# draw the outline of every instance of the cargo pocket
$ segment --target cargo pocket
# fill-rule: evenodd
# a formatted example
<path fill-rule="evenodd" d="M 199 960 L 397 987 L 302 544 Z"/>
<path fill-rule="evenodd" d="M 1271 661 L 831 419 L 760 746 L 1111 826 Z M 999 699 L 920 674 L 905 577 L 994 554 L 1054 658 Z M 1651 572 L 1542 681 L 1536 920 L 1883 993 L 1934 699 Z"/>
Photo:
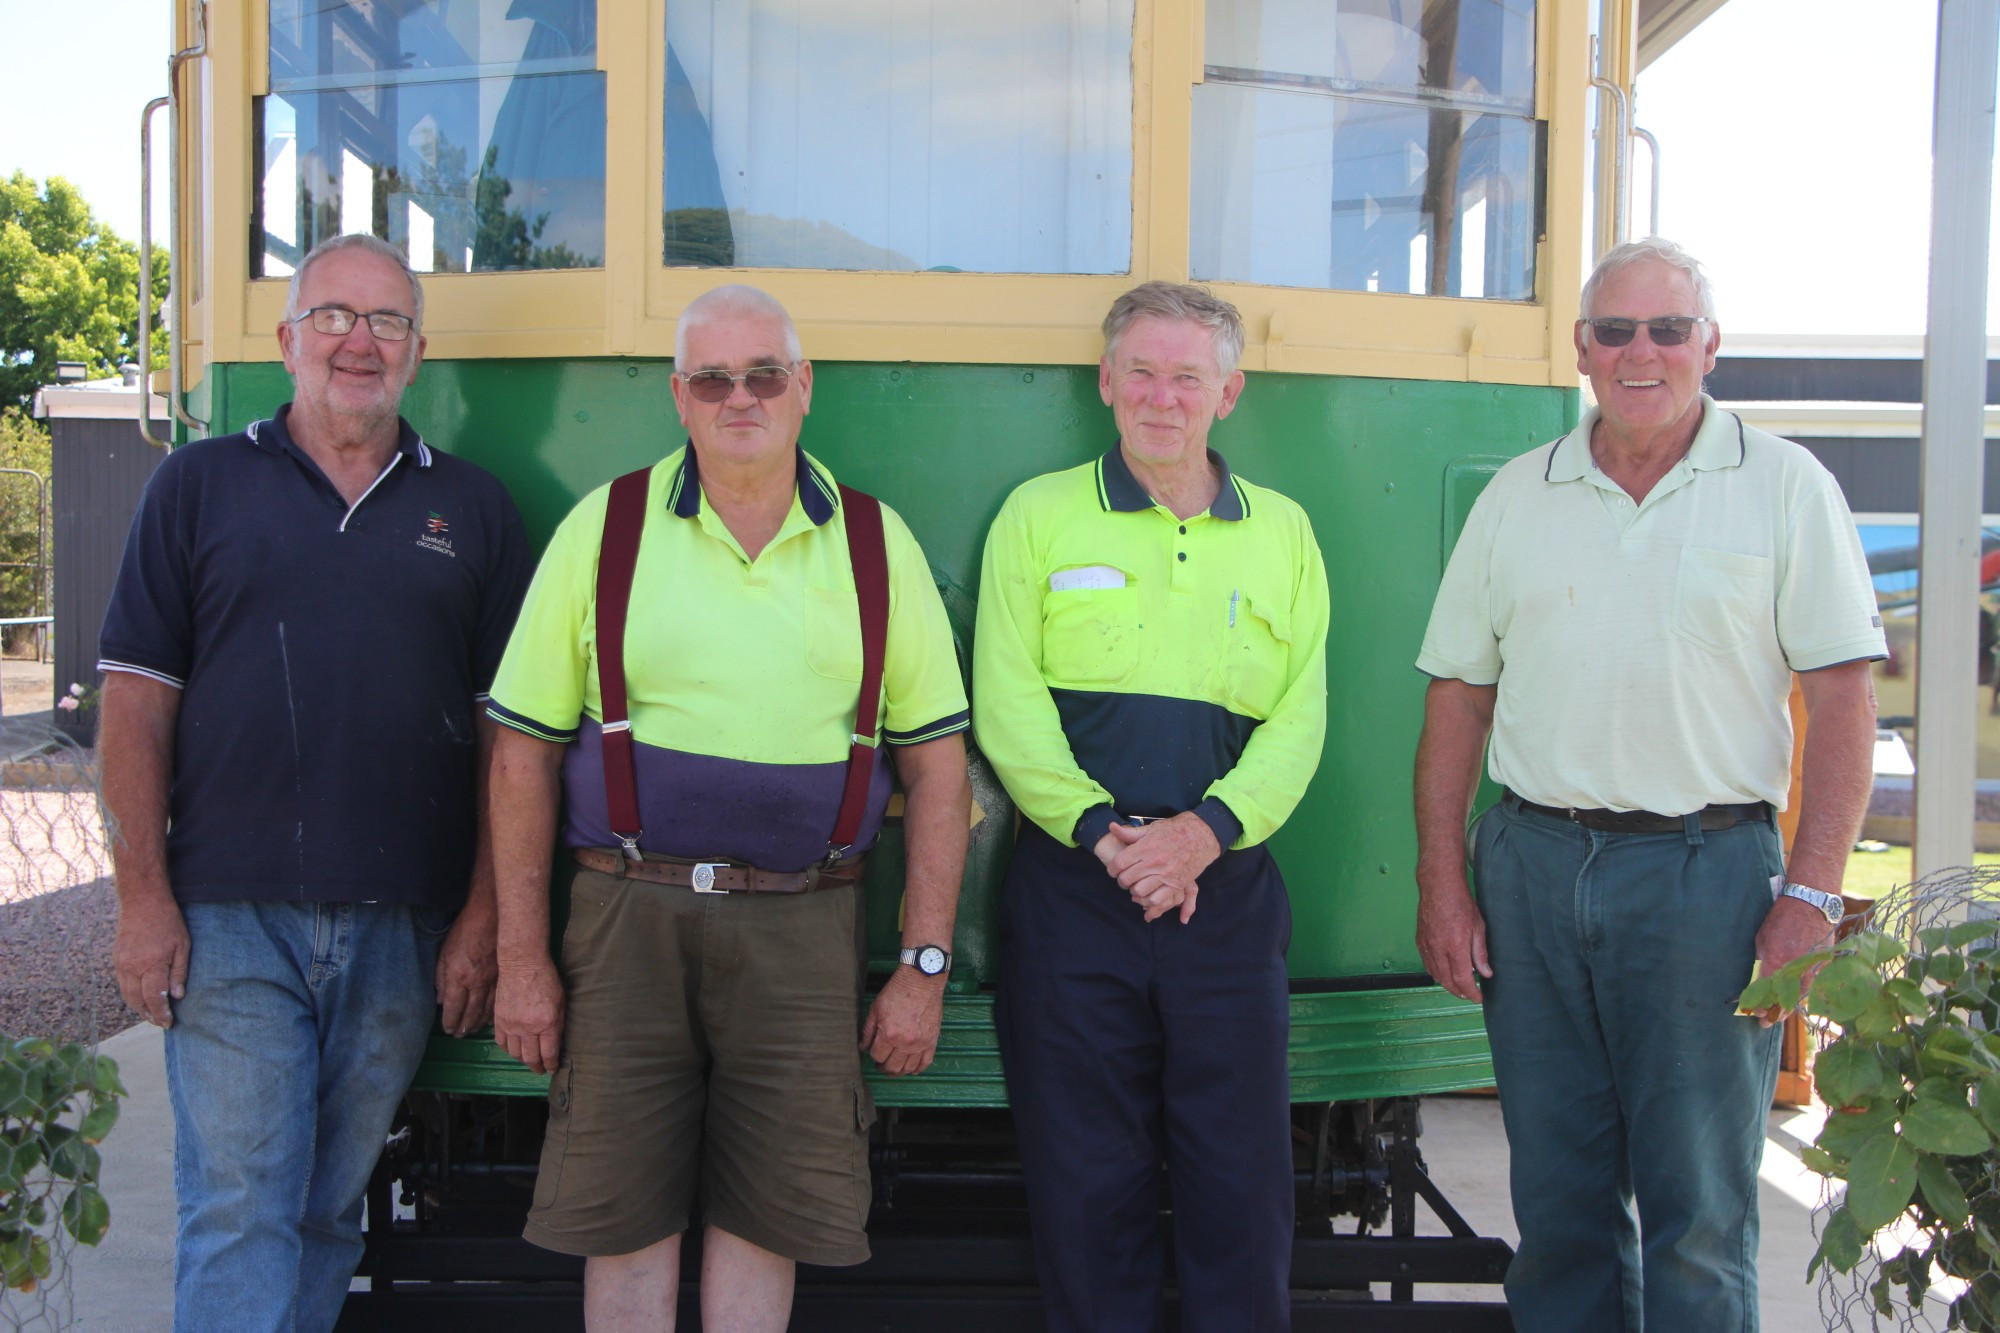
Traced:
<path fill-rule="evenodd" d="M 1291 635 L 1288 606 L 1271 598 L 1241 597 L 1234 608 L 1235 622 L 1226 639 L 1225 655 L 1221 667 L 1226 696 L 1233 711 L 1261 720 L 1273 713 L 1284 692 L 1290 665 Z"/>
<path fill-rule="evenodd" d="M 1042 662 L 1045 675 L 1052 686 L 1117 684 L 1127 680 L 1137 665 L 1141 630 L 1138 592 L 1129 582 L 1125 587 L 1045 590 L 1043 596 Z"/>
<path fill-rule="evenodd" d="M 562 1170 L 567 1153 L 574 1082 L 574 1066 L 570 1059 L 564 1058 L 550 1082 L 549 1097 L 549 1114 L 541 1158 L 533 1195 L 533 1210 L 538 1213 L 555 1207 L 559 1197 Z"/>
<path fill-rule="evenodd" d="M 1766 557 L 1687 547 L 1681 553 L 1676 580 L 1672 624 L 1677 635 L 1714 654 L 1739 650 L 1760 628 L 1775 626 L 1774 562 Z"/>

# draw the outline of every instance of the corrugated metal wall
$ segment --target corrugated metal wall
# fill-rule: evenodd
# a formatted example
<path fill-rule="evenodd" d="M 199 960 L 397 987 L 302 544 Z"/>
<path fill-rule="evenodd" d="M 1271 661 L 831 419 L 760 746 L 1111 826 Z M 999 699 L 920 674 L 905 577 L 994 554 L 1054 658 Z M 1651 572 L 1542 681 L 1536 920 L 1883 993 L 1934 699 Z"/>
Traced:
<path fill-rule="evenodd" d="M 143 441 L 131 416 L 97 420 L 66 417 L 51 418 L 54 600 L 53 659 L 57 691 L 73 682 L 96 685 L 97 640 L 129 528 L 147 479 L 166 454 Z M 95 742 L 96 713 L 84 717 L 58 712 L 58 724 L 83 744 Z M 166 422 L 153 422 L 153 434 L 165 437 Z"/>

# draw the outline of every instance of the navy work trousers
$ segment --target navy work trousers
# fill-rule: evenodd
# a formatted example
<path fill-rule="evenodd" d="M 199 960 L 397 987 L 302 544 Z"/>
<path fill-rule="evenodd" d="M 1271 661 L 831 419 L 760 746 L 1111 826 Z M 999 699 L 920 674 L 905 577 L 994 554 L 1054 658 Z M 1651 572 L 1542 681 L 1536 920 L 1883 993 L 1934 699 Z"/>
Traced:
<path fill-rule="evenodd" d="M 1038 1272 L 1049 1333 L 1152 1333 L 1161 1327 L 1166 1254 L 1159 1208 L 1161 1162 L 1166 1162 L 1171 1186 L 1176 1271 L 1185 1333 L 1254 1333 L 1287 1329 L 1294 1202 L 1286 1048 L 1289 1006 L 1284 954 L 1292 928 L 1289 901 L 1276 865 L 1263 846 L 1224 854 L 1200 879 L 1196 913 L 1185 926 L 1173 911 L 1150 923 L 1090 851 L 1065 846 L 1025 822 L 1001 899 L 1001 980 L 994 1014 L 1027 1184 Z"/>
<path fill-rule="evenodd" d="M 1734 1011 L 1753 970 L 1756 934 L 1771 906 L 1770 878 L 1783 870 L 1777 832 L 1767 821 L 1706 833 L 1691 821 L 1683 833 L 1608 833 L 1519 809 L 1512 797 L 1484 814 L 1475 832 L 1473 863 L 1494 975 L 1485 987 L 1485 1014 L 1510 1152 L 1512 1198 L 1521 1241 L 1505 1285 L 1516 1325 L 1536 1333 L 1756 1333 L 1757 1173 L 1778 1066 L 1780 1033 Z"/>

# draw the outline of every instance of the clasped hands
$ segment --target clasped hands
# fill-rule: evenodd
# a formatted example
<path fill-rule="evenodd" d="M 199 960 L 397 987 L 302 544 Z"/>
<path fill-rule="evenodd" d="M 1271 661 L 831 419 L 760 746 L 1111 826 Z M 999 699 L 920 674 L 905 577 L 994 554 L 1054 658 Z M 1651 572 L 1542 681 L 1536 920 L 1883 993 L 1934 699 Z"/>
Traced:
<path fill-rule="evenodd" d="M 1147 923 L 1176 908 L 1184 925 L 1195 913 L 1199 875 L 1218 858 L 1222 850 L 1209 824 L 1190 811 L 1139 826 L 1114 823 L 1092 849 L 1109 873 L 1143 911 Z"/>

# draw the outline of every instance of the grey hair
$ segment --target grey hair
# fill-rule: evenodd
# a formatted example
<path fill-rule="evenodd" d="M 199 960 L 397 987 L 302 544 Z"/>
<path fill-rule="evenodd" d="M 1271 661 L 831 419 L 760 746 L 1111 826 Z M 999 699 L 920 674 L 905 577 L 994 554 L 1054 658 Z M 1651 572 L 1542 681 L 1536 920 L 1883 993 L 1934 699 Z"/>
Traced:
<path fill-rule="evenodd" d="M 348 233 L 329 238 L 315 246 L 293 272 L 290 280 L 284 318 L 288 322 L 295 320 L 303 313 L 299 308 L 300 289 L 308 269 L 325 256 L 347 249 L 359 249 L 393 263 L 408 281 L 412 295 L 412 319 L 415 330 L 421 332 L 424 309 L 424 296 L 419 278 L 409 265 L 403 253 L 387 242 L 367 233 Z"/>
<path fill-rule="evenodd" d="M 1218 370 L 1225 378 L 1236 370 L 1245 342 L 1245 330 L 1239 311 L 1231 304 L 1199 286 L 1152 280 L 1124 293 L 1113 304 L 1102 324 L 1106 359 L 1113 357 L 1118 340 L 1131 324 L 1141 318 L 1191 322 L 1210 332 Z"/>
<path fill-rule="evenodd" d="M 674 357 L 677 369 L 686 358 L 687 339 L 691 330 L 725 317 L 774 318 L 782 324 L 786 355 L 793 364 L 804 359 L 796 329 L 789 313 L 779 301 L 763 290 L 746 284 L 728 284 L 713 289 L 696 298 L 684 309 L 676 324 Z"/>
<path fill-rule="evenodd" d="M 1647 261 L 1663 263 L 1685 274 L 1693 287 L 1698 315 L 1711 321 L 1717 318 L 1713 286 L 1700 262 L 1678 244 L 1660 237 L 1648 237 L 1618 246 L 1607 253 L 1598 263 L 1583 286 L 1580 297 L 1580 318 L 1587 320 L 1593 317 L 1595 299 L 1604 281 L 1617 272 Z"/>

